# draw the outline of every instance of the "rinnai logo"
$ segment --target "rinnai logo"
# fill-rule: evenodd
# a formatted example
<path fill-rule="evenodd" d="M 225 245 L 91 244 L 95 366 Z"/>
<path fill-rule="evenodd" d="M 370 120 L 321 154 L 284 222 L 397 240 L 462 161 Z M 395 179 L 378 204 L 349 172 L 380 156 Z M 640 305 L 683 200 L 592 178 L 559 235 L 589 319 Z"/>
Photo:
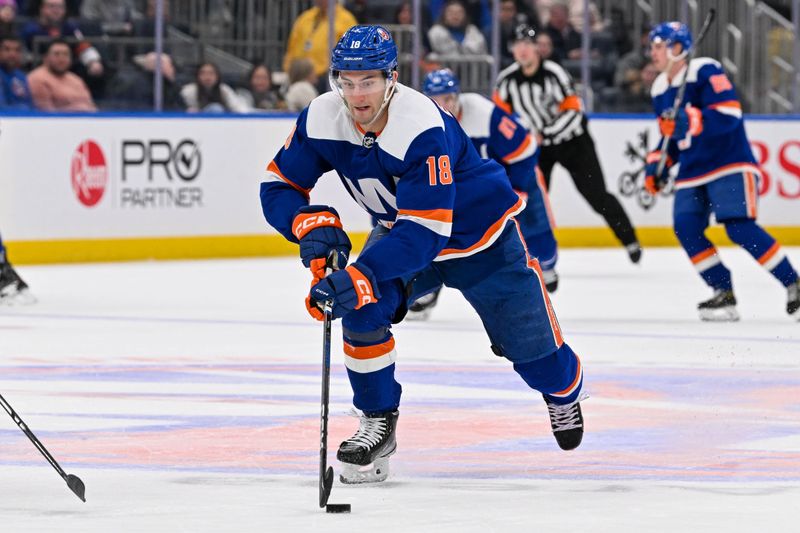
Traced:
<path fill-rule="evenodd" d="M 80 144 L 73 154 L 71 164 L 71 180 L 73 189 L 79 201 L 86 207 L 91 207 L 97 204 L 103 196 L 108 182 L 108 169 L 105 156 L 99 145 L 91 140 L 86 140 Z"/>

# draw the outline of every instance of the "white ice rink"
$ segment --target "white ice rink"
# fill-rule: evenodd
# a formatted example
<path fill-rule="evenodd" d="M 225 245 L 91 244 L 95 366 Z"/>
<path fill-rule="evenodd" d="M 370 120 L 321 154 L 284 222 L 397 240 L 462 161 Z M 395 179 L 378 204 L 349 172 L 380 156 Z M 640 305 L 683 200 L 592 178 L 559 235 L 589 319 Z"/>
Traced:
<path fill-rule="evenodd" d="M 392 477 L 380 486 L 345 487 L 336 481 L 330 502 L 353 504 L 351 515 L 328 515 L 317 507 L 319 389 L 321 326 L 306 315 L 303 301 L 309 278 L 296 259 L 37 266 L 18 268 L 41 301 L 32 307 L 0 307 L 0 391 L 65 469 L 85 481 L 87 503 L 78 500 L 7 415 L 0 410 L 0 531 L 161 532 L 413 532 L 517 531 L 614 532 L 800 532 L 800 324 L 785 315 L 785 290 L 742 251 L 725 247 L 720 253 L 733 272 L 742 321 L 723 324 L 702 323 L 696 318 L 695 303 L 711 295 L 678 249 L 647 249 L 641 265 L 632 267 L 622 250 L 564 250 L 560 262 L 561 285 L 553 299 L 565 336 L 585 364 L 585 386 L 592 397 L 583 403 L 586 433 L 580 449 L 564 453 L 555 446 L 542 398 L 528 390 L 506 362 L 493 355 L 479 322 L 456 291 L 445 292 L 430 322 L 397 325 L 398 376 L 404 388 Z M 347 416 L 351 395 L 343 367 L 339 324 L 334 325 L 331 448 L 354 431 L 356 420 Z M 786 249 L 796 266 L 800 266 L 800 249 Z"/>

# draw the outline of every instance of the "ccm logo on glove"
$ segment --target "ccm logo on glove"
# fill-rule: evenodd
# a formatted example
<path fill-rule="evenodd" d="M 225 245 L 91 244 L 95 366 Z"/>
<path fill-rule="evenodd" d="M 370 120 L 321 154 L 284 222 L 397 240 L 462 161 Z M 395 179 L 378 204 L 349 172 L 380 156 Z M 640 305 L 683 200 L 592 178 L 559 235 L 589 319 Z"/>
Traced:
<path fill-rule="evenodd" d="M 319 227 L 333 227 L 342 228 L 341 220 L 335 214 L 328 212 L 321 212 L 319 213 L 310 213 L 298 215 L 295 219 L 295 226 L 293 232 L 296 238 L 300 239 L 313 229 Z"/>

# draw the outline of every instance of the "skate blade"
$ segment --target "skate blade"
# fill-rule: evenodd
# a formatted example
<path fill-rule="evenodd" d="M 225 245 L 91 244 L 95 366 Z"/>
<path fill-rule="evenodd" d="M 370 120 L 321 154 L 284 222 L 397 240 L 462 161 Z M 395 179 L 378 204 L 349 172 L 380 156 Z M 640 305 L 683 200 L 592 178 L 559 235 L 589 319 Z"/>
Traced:
<path fill-rule="evenodd" d="M 735 307 L 723 307 L 725 308 L 713 309 L 703 309 L 699 310 L 699 314 L 702 321 L 723 322 L 734 322 L 740 319 L 739 315 Z"/>
<path fill-rule="evenodd" d="M 346 463 L 342 463 L 343 469 L 340 475 L 340 481 L 345 484 L 355 484 L 376 483 L 385 481 L 388 477 L 389 473 L 389 458 L 376 459 L 372 464 L 364 466 Z"/>

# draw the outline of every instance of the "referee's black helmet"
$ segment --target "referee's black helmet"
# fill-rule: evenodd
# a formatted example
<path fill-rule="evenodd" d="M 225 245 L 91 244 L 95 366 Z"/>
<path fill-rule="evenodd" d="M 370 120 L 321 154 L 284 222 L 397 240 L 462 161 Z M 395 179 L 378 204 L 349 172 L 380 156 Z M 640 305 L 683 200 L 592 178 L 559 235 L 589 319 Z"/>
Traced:
<path fill-rule="evenodd" d="M 525 40 L 535 41 L 536 32 L 530 25 L 524 24 L 520 24 L 515 28 L 514 33 L 514 42 L 518 41 Z"/>

